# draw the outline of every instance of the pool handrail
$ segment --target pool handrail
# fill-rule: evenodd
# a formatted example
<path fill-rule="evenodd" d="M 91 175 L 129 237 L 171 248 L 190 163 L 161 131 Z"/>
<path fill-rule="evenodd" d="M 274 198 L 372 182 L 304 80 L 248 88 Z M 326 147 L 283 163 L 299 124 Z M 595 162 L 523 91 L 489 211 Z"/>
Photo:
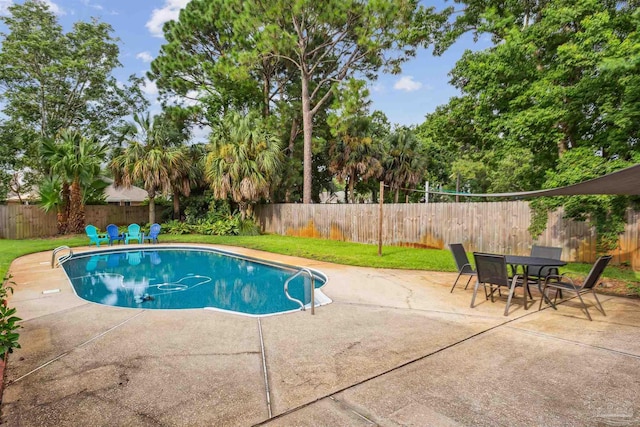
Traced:
<path fill-rule="evenodd" d="M 315 286 L 315 277 L 311 270 L 305 267 L 302 267 L 293 275 L 285 281 L 284 286 L 284 291 L 286 298 L 294 302 L 296 302 L 301 305 L 301 310 L 305 312 L 305 306 L 301 300 L 291 297 L 288 291 L 289 282 L 295 278 L 303 273 L 307 273 L 310 277 L 310 292 L 311 296 L 310 300 L 311 304 L 311 314 L 314 315 L 315 313 L 315 298 L 314 294 Z"/>
<path fill-rule="evenodd" d="M 69 259 L 73 256 L 73 252 L 71 248 L 68 246 L 64 245 L 58 247 L 53 250 L 52 255 L 51 264 L 51 268 L 56 268 L 54 267 L 59 266 L 64 262 Z M 60 257 L 56 259 L 56 254 L 63 250 L 67 250 L 70 252 L 69 253 L 65 255 L 61 255 Z M 57 265 L 56 263 L 57 260 Z"/>

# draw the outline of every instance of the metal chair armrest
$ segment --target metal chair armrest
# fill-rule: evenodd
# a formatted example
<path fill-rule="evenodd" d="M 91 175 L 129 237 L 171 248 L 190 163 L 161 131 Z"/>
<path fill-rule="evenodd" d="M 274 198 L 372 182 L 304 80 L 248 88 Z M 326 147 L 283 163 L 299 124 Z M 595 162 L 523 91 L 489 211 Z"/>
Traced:
<path fill-rule="evenodd" d="M 550 283 L 550 279 L 556 279 L 556 282 L 559 282 L 571 285 L 575 290 L 579 289 L 575 284 L 572 278 L 566 275 L 567 274 L 564 274 L 560 275 L 550 275 L 546 276 L 544 284 L 544 286 L 546 286 Z"/>
<path fill-rule="evenodd" d="M 462 272 L 472 273 L 473 271 L 475 274 L 475 271 L 470 263 L 467 263 L 463 265 L 460 270 Z"/>

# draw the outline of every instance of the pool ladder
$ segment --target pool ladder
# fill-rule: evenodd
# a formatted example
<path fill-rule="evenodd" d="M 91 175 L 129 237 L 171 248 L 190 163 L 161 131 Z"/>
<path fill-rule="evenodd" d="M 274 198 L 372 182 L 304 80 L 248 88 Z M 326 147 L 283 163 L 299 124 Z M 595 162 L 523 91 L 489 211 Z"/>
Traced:
<path fill-rule="evenodd" d="M 311 314 L 314 315 L 315 311 L 315 299 L 314 295 L 315 285 L 315 277 L 310 269 L 303 267 L 288 279 L 284 282 L 284 292 L 286 297 L 293 302 L 297 302 L 300 306 L 302 311 L 306 309 L 304 304 L 301 300 L 291 297 L 288 291 L 288 286 L 291 281 L 295 278 L 304 273 L 308 274 L 310 278 Z"/>
<path fill-rule="evenodd" d="M 59 266 L 64 262 L 69 259 L 73 256 L 73 252 L 69 246 L 59 246 L 53 250 L 51 261 L 51 268 L 56 268 L 54 267 Z M 68 250 L 68 254 L 64 254 L 56 258 L 57 253 L 58 253 L 65 250 Z"/>

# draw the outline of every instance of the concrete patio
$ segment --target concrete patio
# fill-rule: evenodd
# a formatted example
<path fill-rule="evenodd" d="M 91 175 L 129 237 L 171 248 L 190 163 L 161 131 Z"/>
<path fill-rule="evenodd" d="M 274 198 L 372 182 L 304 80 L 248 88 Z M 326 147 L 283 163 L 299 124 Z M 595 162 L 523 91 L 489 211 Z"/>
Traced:
<path fill-rule="evenodd" d="M 503 316 L 505 301 L 485 301 L 482 297 L 474 310 L 469 308 L 472 292 L 459 287 L 450 295 L 454 273 L 389 270 L 351 267 L 236 248 L 224 248 L 234 252 L 320 270 L 330 278 L 323 290 L 334 302 L 316 309 L 316 315 L 304 312 L 256 318 L 205 310 L 166 311 L 116 308 L 89 303 L 76 297 L 62 269 L 50 269 L 51 251 L 16 259 L 10 270 L 17 285 L 11 301 L 22 319 L 21 348 L 9 356 L 2 407 L 2 424 L 9 426 L 245 426 L 249 425 L 294 426 L 640 426 L 640 300 L 601 296 L 607 316 L 592 308 L 593 323 L 573 300 L 559 306 L 559 310 L 537 310 L 540 296 L 534 293 L 534 305 L 525 311 L 516 297 L 508 317 Z M 61 289 L 58 293 L 42 294 L 49 289 Z"/>

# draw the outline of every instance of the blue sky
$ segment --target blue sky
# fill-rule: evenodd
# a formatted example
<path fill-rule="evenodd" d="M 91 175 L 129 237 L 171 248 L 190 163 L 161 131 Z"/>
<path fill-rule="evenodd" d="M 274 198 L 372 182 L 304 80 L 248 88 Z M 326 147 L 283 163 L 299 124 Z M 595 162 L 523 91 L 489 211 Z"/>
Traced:
<path fill-rule="evenodd" d="M 49 5 L 64 26 L 68 28 L 75 22 L 81 20 L 85 21 L 95 17 L 112 25 L 114 29 L 114 35 L 120 38 L 120 59 L 124 67 L 116 72 L 116 77 L 124 82 L 130 74 L 144 75 L 149 68 L 149 63 L 157 54 L 164 41 L 161 30 L 162 24 L 168 20 L 177 18 L 180 9 L 186 5 L 189 0 L 42 0 Z M 421 50 L 417 56 L 404 65 L 402 75 L 380 75 L 378 80 L 370 84 L 371 98 L 373 102 L 372 110 L 382 110 L 393 124 L 411 125 L 423 123 L 426 114 L 433 112 L 437 106 L 447 103 L 450 98 L 458 93 L 448 82 L 448 73 L 466 49 L 477 50 L 487 48 L 490 44 L 486 37 L 477 43 L 473 43 L 472 36 L 468 33 L 441 57 L 435 57 L 425 50 Z M 158 91 L 150 81 L 145 87 L 145 91 L 154 104 L 151 111 L 156 112 L 160 109 L 154 98 Z M 6 14 L 6 8 L 16 0 L 0 0 L 0 14 Z M 439 9 L 446 7 L 443 0 L 429 0 Z"/>

